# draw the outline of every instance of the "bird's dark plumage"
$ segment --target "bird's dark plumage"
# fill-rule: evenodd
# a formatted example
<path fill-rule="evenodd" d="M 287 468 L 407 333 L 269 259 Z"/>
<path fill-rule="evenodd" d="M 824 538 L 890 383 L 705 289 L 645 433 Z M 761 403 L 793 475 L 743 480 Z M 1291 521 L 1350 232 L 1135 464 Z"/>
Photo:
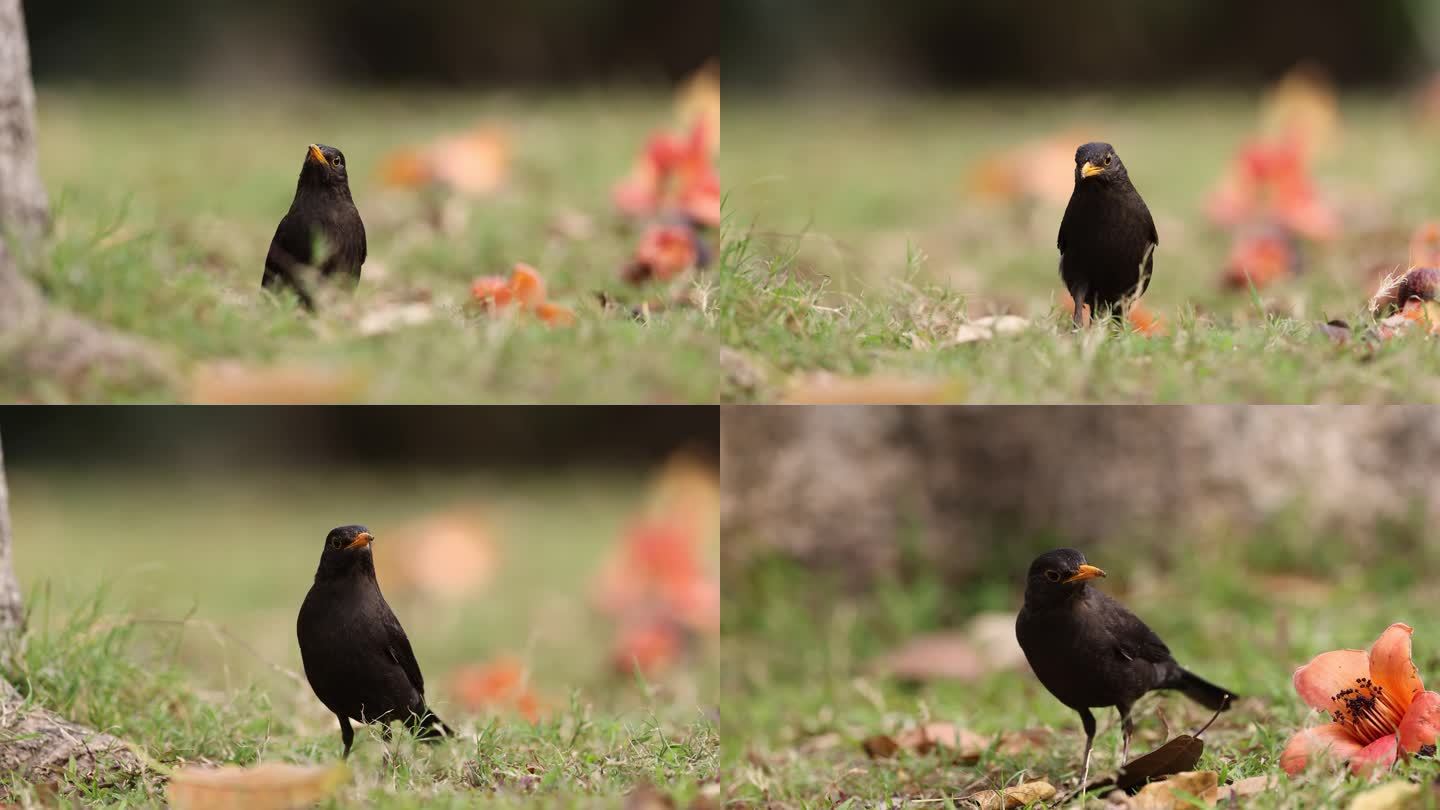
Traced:
<path fill-rule="evenodd" d="M 396 719 L 407 723 L 420 739 L 432 739 L 453 732 L 430 711 L 425 701 L 423 677 L 406 634 L 378 588 L 370 545 L 374 538 L 364 526 L 343 526 L 330 531 L 312 586 L 303 603 L 297 621 L 297 634 L 306 676 L 319 700 L 338 718 L 346 757 L 354 740 L 350 721 L 387 723 Z"/>
<path fill-rule="evenodd" d="M 262 287 L 271 290 L 288 288 L 295 292 L 304 306 L 313 311 L 315 307 L 314 294 L 308 283 L 308 275 L 341 282 L 350 290 L 358 284 L 367 252 L 365 228 L 350 193 L 345 157 L 339 150 L 325 145 L 311 145 L 307 150 L 292 205 L 277 227 L 266 258 Z"/>
<path fill-rule="evenodd" d="M 1158 244 L 1158 235 L 1151 213 L 1129 178 L 1126 168 L 1109 143 L 1088 143 L 1076 149 L 1075 185 L 1060 226 L 1056 244 L 1060 253 L 1060 274 L 1075 303 L 1074 324 L 1081 325 L 1083 306 L 1089 304 L 1093 319 L 1104 313 L 1118 314 L 1129 301 L 1142 295 L 1148 288 L 1154 264 L 1154 252 Z"/>
<path fill-rule="evenodd" d="M 1110 596 L 1090 586 L 1090 579 L 1106 576 L 1102 570 L 1088 564 L 1083 554 L 1076 549 L 1059 549 L 1036 557 L 1028 572 L 1024 604 L 1016 622 L 1016 637 L 1036 677 L 1060 702 L 1079 713 L 1086 733 L 1085 766 L 1081 784 L 1088 778 L 1089 757 L 1096 725 L 1090 708 L 1116 706 L 1122 721 L 1122 761 L 1128 759 L 1128 746 L 1133 727 L 1130 708 L 1143 694 L 1156 689 L 1175 689 L 1208 708 L 1217 710 L 1226 706 L 1234 693 L 1209 683 L 1179 666 L 1162 640 L 1136 616 Z"/>

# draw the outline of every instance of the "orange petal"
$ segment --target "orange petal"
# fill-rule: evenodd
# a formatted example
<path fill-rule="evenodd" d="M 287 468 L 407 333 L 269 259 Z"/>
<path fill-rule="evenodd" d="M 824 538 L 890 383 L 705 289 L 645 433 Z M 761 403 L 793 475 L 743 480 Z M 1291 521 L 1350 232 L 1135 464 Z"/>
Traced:
<path fill-rule="evenodd" d="M 472 298 L 477 302 L 490 304 L 498 308 L 502 308 L 511 302 L 513 295 L 508 281 L 504 278 L 496 276 L 486 276 L 477 279 L 473 282 L 471 290 Z"/>
<path fill-rule="evenodd" d="M 1357 680 L 1370 677 L 1370 663 L 1365 651 L 1346 649 L 1323 653 L 1295 671 L 1293 678 L 1294 689 L 1307 705 L 1316 710 L 1331 712 L 1336 707 L 1332 697 L 1343 689 L 1354 687 Z"/>
<path fill-rule="evenodd" d="M 573 310 L 562 305 L 550 302 L 542 302 L 534 308 L 535 314 L 546 324 L 552 326 L 573 326 L 577 319 Z"/>
<path fill-rule="evenodd" d="M 545 301 L 546 295 L 544 282 L 538 271 L 525 263 L 518 263 L 513 268 L 509 283 L 509 289 L 525 308 L 534 308 Z"/>
<path fill-rule="evenodd" d="M 1344 727 L 1334 722 L 1300 731 L 1291 738 L 1280 756 L 1280 767 L 1293 776 L 1304 771 L 1312 758 L 1318 755 L 1332 757 L 1338 760 L 1346 760 L 1359 753 L 1363 747 Z"/>
<path fill-rule="evenodd" d="M 1391 699 L 1400 714 L 1405 714 L 1415 694 L 1423 690 L 1423 684 L 1411 656 L 1411 638 L 1413 631 L 1411 627 L 1402 623 L 1395 623 L 1386 629 L 1371 648 L 1369 654 L 1370 677 L 1375 684 L 1383 688 L 1385 695 Z"/>
<path fill-rule="evenodd" d="M 1398 757 L 1397 735 L 1389 734 L 1373 742 L 1350 757 L 1349 763 L 1352 772 L 1358 775 L 1374 775 L 1383 770 L 1388 770 L 1394 763 Z"/>
<path fill-rule="evenodd" d="M 1407 753 L 1417 753 L 1426 746 L 1434 746 L 1440 734 L 1440 693 L 1432 691 L 1421 691 L 1414 699 L 1399 726 L 1398 733 L 1400 748 Z"/>

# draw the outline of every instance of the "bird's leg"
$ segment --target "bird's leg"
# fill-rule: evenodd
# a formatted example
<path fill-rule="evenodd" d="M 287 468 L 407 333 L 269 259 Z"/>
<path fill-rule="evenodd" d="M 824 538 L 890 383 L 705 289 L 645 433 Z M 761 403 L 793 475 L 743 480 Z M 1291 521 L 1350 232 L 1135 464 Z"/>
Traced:
<path fill-rule="evenodd" d="M 1088 783 L 1088 774 L 1093 743 L 1096 731 L 1096 721 L 1092 713 L 1086 708 L 1080 708 L 1079 711 L 1086 736 L 1086 740 L 1084 750 L 1082 776 L 1077 790 L 1083 793 Z"/>
<path fill-rule="evenodd" d="M 1087 291 L 1083 285 L 1078 285 L 1070 290 L 1074 304 L 1072 317 L 1074 326 L 1077 330 L 1082 329 L 1084 324 L 1083 315 L 1083 311 L 1086 303 Z"/>
<path fill-rule="evenodd" d="M 1130 715 L 1132 704 L 1121 704 L 1117 706 L 1122 722 L 1122 745 L 1120 759 L 1120 766 L 1122 767 L 1129 762 L 1128 750 L 1134 727 L 1133 721 Z"/>
<path fill-rule="evenodd" d="M 347 758 L 351 750 L 354 738 L 354 732 L 348 717 L 337 714 L 338 719 L 342 735 L 344 750 L 342 758 Z"/>

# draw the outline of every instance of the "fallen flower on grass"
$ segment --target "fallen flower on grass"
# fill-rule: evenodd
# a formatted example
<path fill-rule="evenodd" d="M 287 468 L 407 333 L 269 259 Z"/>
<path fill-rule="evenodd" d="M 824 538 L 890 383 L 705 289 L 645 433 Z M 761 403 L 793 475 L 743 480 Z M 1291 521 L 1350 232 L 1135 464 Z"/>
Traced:
<path fill-rule="evenodd" d="M 964 807 L 972 807 L 976 810 L 1008 810 L 1042 804 L 1055 796 L 1056 788 L 1047 781 L 1033 781 L 1000 790 L 985 790 L 964 797 L 961 801 Z"/>
<path fill-rule="evenodd" d="M 713 163 L 713 151 L 705 120 L 697 120 L 687 136 L 659 133 L 653 135 L 629 175 L 616 184 L 612 192 L 614 204 L 621 213 L 632 218 L 648 218 L 669 211 L 681 213 L 699 226 L 714 228 L 720 225 L 721 194 L 718 174 Z"/>
<path fill-rule="evenodd" d="M 469 712 L 493 711 L 518 713 L 531 723 L 539 722 L 545 711 L 544 702 L 530 689 L 528 673 L 519 659 L 509 656 L 501 656 L 490 662 L 463 666 L 455 670 L 450 677 L 450 688 L 459 704 Z"/>
<path fill-rule="evenodd" d="M 1426 691 L 1411 656 L 1411 627 L 1398 622 L 1385 630 L 1369 651 L 1347 649 L 1323 653 L 1296 670 L 1292 680 L 1297 694 L 1313 709 L 1330 713 L 1331 723 L 1302 730 L 1290 739 L 1280 756 L 1280 766 L 1291 776 L 1300 774 L 1316 758 L 1346 761 L 1354 774 L 1373 775 L 1391 767 L 1399 757 L 1433 751 L 1440 728 L 1440 693 Z"/>
<path fill-rule="evenodd" d="M 481 126 L 467 133 L 443 138 L 422 147 L 398 149 L 383 158 L 380 165 L 381 180 L 387 186 L 405 188 L 419 188 L 431 185 L 443 186 L 469 197 L 483 197 L 500 190 L 506 183 L 510 158 L 510 142 L 508 133 L 495 126 Z"/>
<path fill-rule="evenodd" d="M 1339 234 L 1340 222 L 1337 212 L 1322 200 L 1311 178 L 1305 146 L 1293 136 L 1271 141 L 1255 141 L 1240 147 L 1230 170 L 1212 194 L 1207 205 L 1207 214 L 1214 223 L 1227 227 L 1258 223 L 1277 223 L 1287 229 L 1311 239 L 1328 240 Z"/>
<path fill-rule="evenodd" d="M 492 581 L 498 565 L 498 556 L 493 531 L 483 511 L 474 507 L 458 507 L 417 520 L 387 532 L 387 543 L 375 547 L 377 575 L 385 593 L 398 595 L 411 593 L 448 599 L 462 599 L 474 596 Z"/>
<path fill-rule="evenodd" d="M 1289 232 L 1280 228 L 1268 228 L 1238 236 L 1232 247 L 1222 277 L 1223 285 L 1233 290 L 1245 291 L 1251 288 L 1262 289 L 1280 280 L 1299 274 L 1301 267 L 1298 246 Z"/>
<path fill-rule="evenodd" d="M 1135 333 L 1147 337 L 1165 335 L 1165 326 L 1162 318 L 1149 310 L 1140 302 L 1136 300 L 1126 311 L 1126 323 Z M 1073 317 L 1075 304 L 1073 299 L 1068 293 L 1061 296 L 1061 306 L 1066 316 L 1067 320 Z M 1086 322 L 1089 322 L 1088 306 L 1087 308 Z"/>
<path fill-rule="evenodd" d="M 313 806 L 333 794 L 349 777 L 348 768 L 343 764 L 324 766 L 307 766 L 270 762 L 247 767 L 233 766 L 218 767 L 190 766 L 179 769 L 171 775 L 166 792 L 170 806 L 179 810 L 286 810 Z"/>
<path fill-rule="evenodd" d="M 1369 306 L 1373 315 L 1378 318 L 1388 314 L 1396 309 L 1403 308 L 1413 301 L 1426 302 L 1434 301 L 1440 289 L 1440 269 L 1416 266 L 1403 274 L 1387 276 L 1371 300 Z"/>
<path fill-rule="evenodd" d="M 957 328 L 952 340 L 955 345 L 992 340 L 996 337 L 1018 334 L 1028 329 L 1030 324 L 1027 319 L 1012 315 L 1001 315 L 999 316 L 987 316 L 961 323 Z"/>
<path fill-rule="evenodd" d="M 622 277 L 627 281 L 637 284 L 652 280 L 669 281 L 693 269 L 703 268 L 708 261 L 708 252 L 697 230 L 688 222 L 672 224 L 657 224 L 649 226 L 642 235 L 631 262 L 622 270 Z"/>
<path fill-rule="evenodd" d="M 534 315 L 546 324 L 553 326 L 571 326 L 577 321 L 574 311 L 565 306 L 548 301 L 545 283 L 537 270 L 525 263 L 517 263 L 508 279 L 500 276 L 487 276 L 476 279 L 472 284 L 471 291 L 472 299 L 492 312 L 504 311 L 514 306 L 520 310 Z"/>

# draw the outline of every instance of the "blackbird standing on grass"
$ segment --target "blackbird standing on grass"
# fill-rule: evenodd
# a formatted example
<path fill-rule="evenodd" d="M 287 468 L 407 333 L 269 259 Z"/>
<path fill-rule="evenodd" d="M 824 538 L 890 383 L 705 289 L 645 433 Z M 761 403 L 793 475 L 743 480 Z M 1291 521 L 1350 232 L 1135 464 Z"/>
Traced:
<path fill-rule="evenodd" d="M 318 698 L 338 718 L 346 758 L 353 744 L 352 719 L 364 723 L 403 720 L 420 739 L 434 739 L 454 733 L 430 711 L 425 701 L 423 677 L 406 634 L 383 597 L 377 583 L 371 549 L 373 537 L 363 525 L 341 526 L 329 532 L 312 587 L 301 606 L 296 629 L 306 676 Z"/>
<path fill-rule="evenodd" d="M 317 273 L 321 279 L 342 281 L 350 291 L 358 284 L 367 252 L 365 228 L 350 193 L 344 155 L 334 147 L 312 144 L 308 148 L 291 208 L 279 223 L 266 257 L 262 288 L 274 291 L 284 286 L 294 291 L 307 310 L 315 311 L 314 293 L 309 289 L 307 276 Z"/>
<path fill-rule="evenodd" d="M 1084 305 L 1090 305 L 1092 321 L 1101 316 L 1123 315 L 1123 308 L 1147 290 L 1153 269 L 1153 255 L 1159 237 L 1150 211 L 1128 177 L 1127 171 L 1111 144 L 1088 143 L 1077 148 L 1074 188 L 1061 223 L 1057 239 L 1061 277 L 1074 302 L 1074 324 L 1080 327 Z"/>
<path fill-rule="evenodd" d="M 1086 734 L 1081 789 L 1086 785 L 1096 723 L 1090 707 L 1117 707 L 1122 723 L 1122 764 L 1128 761 L 1128 747 L 1133 728 L 1130 712 L 1135 701 L 1153 689 L 1175 689 L 1211 710 L 1225 709 L 1235 694 L 1201 679 L 1181 667 L 1158 636 L 1119 602 L 1087 584 L 1105 572 L 1087 563 L 1083 553 L 1069 548 L 1051 551 L 1036 558 L 1029 569 L 1023 606 L 1016 622 L 1016 637 L 1036 677 L 1058 700 L 1079 713 Z"/>

